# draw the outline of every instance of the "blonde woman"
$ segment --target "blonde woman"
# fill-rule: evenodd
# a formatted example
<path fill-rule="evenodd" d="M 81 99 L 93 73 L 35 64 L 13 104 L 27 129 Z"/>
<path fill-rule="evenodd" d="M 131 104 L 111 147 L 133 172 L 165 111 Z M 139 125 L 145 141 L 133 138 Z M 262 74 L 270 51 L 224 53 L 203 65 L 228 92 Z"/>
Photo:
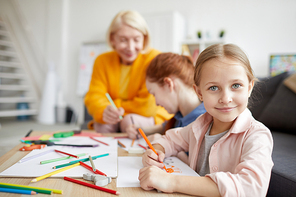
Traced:
<path fill-rule="evenodd" d="M 154 57 L 161 52 L 154 49 L 150 48 L 150 37 L 148 27 L 145 21 L 141 15 L 134 11 L 122 11 L 115 16 L 107 32 L 107 41 L 113 51 L 99 55 L 95 61 L 91 80 L 89 90 L 85 97 L 85 104 L 88 110 L 89 114 L 93 117 L 93 121 L 89 125 L 90 129 L 94 128 L 98 132 L 126 132 L 126 127 L 133 123 L 143 127 L 152 126 L 156 124 L 160 124 L 172 117 L 164 108 L 156 105 L 154 97 L 148 91 L 145 84 L 145 74 L 146 68 Z M 106 92 L 110 95 L 116 106 L 116 108 L 112 106 L 106 96 Z"/>

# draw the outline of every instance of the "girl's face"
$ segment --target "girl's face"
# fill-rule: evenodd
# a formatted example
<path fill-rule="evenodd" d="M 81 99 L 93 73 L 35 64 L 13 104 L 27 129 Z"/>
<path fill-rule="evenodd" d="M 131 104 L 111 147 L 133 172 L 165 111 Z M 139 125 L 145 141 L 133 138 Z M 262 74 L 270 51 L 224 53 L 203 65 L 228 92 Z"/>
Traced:
<path fill-rule="evenodd" d="M 139 31 L 127 25 L 123 24 L 119 30 L 111 36 L 111 43 L 115 50 L 119 55 L 123 64 L 127 65 L 131 65 L 137 57 L 140 52 L 142 51 L 143 47 L 144 39 L 144 35 Z"/>
<path fill-rule="evenodd" d="M 177 113 L 179 109 L 178 108 L 177 94 L 176 93 L 174 87 L 174 82 L 169 78 L 165 78 L 165 82 L 164 86 L 160 86 L 159 84 L 155 82 L 151 82 L 148 80 L 146 80 L 146 86 L 150 94 L 154 95 L 156 102 L 156 104 L 161 106 L 165 108 L 166 109 L 168 113 L 173 114 Z"/>
<path fill-rule="evenodd" d="M 227 58 L 222 58 L 218 59 L 212 59 L 204 63 L 201 73 L 201 78 L 199 86 L 194 86 L 196 92 L 199 97 L 204 103 L 205 108 L 208 113 L 212 115 L 215 121 L 226 122 L 228 123 L 234 121 L 240 113 L 241 114 L 246 108 L 248 103 L 248 99 L 251 93 L 254 83 L 253 81 L 249 82 L 245 69 L 241 63 L 235 60 Z"/>

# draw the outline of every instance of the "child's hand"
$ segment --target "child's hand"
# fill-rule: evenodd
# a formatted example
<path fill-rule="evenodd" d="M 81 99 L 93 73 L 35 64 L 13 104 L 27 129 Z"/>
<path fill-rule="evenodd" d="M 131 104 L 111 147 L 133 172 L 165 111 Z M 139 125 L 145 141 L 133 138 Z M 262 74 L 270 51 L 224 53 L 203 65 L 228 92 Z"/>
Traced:
<path fill-rule="evenodd" d="M 144 167 L 151 166 L 156 166 L 160 168 L 163 168 L 164 166 L 164 164 L 162 163 L 165 157 L 165 154 L 161 151 L 157 150 L 155 151 L 159 154 L 157 155 L 150 149 L 149 149 L 143 154 L 142 158 L 142 162 L 144 166 Z"/>
<path fill-rule="evenodd" d="M 173 191 L 173 184 L 172 184 L 174 176 L 154 166 L 148 166 L 150 167 L 145 167 L 140 170 L 138 179 L 139 179 L 141 187 L 145 190 L 148 190 L 157 189 L 167 193 L 172 193 Z"/>
<path fill-rule="evenodd" d="M 108 105 L 105 109 L 103 113 L 103 121 L 108 124 L 115 124 L 119 122 L 120 122 L 120 120 L 119 116 L 122 116 L 124 113 L 124 109 L 121 107 L 117 109 L 115 109 L 112 105 Z"/>
<path fill-rule="evenodd" d="M 127 133 L 129 138 L 132 139 L 136 139 L 140 138 L 141 135 L 139 134 L 136 127 L 134 126 L 136 125 L 129 125 L 126 129 L 126 133 Z"/>

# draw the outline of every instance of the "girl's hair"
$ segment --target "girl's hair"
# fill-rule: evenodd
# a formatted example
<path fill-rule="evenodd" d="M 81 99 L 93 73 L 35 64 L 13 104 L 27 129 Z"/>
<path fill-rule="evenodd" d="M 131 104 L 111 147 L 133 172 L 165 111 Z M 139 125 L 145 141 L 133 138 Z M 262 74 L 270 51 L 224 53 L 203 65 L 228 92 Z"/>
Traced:
<path fill-rule="evenodd" d="M 109 46 L 113 49 L 115 49 L 114 48 L 111 43 L 111 37 L 114 33 L 120 29 L 122 24 L 124 24 L 136 29 L 141 32 L 144 36 L 143 50 L 144 52 L 148 50 L 150 45 L 150 35 L 147 23 L 144 19 L 138 12 L 129 10 L 127 11 L 122 11 L 117 14 L 112 21 L 108 29 L 107 34 L 107 42 Z"/>
<path fill-rule="evenodd" d="M 164 84 L 164 79 L 165 77 L 174 76 L 180 79 L 187 85 L 191 87 L 193 87 L 192 86 L 194 82 L 192 73 L 194 72 L 194 67 L 192 59 L 190 57 L 176 54 L 172 53 L 162 53 L 158 55 L 157 55 L 151 62 L 146 71 L 146 79 L 151 82 L 156 82 L 161 86 L 165 85 Z"/>
<path fill-rule="evenodd" d="M 233 44 L 216 44 L 210 46 L 203 51 L 199 56 L 196 62 L 195 66 L 194 77 L 194 81 L 197 86 L 199 85 L 201 78 L 201 74 L 204 63 L 212 59 L 217 59 L 225 57 L 230 58 L 236 60 L 241 63 L 245 69 L 246 73 L 248 77 L 249 81 L 257 81 L 257 80 L 253 73 L 250 63 L 246 54 L 237 46 Z"/>

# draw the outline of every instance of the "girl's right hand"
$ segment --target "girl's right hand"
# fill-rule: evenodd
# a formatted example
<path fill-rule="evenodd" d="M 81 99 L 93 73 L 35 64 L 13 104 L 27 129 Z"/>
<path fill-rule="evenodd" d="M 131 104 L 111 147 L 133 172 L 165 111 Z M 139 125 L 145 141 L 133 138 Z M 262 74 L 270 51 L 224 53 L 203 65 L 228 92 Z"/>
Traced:
<path fill-rule="evenodd" d="M 118 117 L 121 116 L 124 114 L 124 109 L 121 107 L 117 109 L 115 109 L 112 105 L 108 105 L 103 112 L 103 121 L 107 124 L 115 124 L 119 122 L 120 122 L 121 119 Z"/>
<path fill-rule="evenodd" d="M 143 154 L 142 158 L 142 162 L 144 166 L 144 167 L 151 166 L 156 166 L 160 168 L 163 168 L 164 166 L 164 164 L 162 163 L 165 157 L 165 155 L 162 151 L 158 150 L 156 150 L 157 154 L 156 154 L 150 149 L 149 149 Z"/>

